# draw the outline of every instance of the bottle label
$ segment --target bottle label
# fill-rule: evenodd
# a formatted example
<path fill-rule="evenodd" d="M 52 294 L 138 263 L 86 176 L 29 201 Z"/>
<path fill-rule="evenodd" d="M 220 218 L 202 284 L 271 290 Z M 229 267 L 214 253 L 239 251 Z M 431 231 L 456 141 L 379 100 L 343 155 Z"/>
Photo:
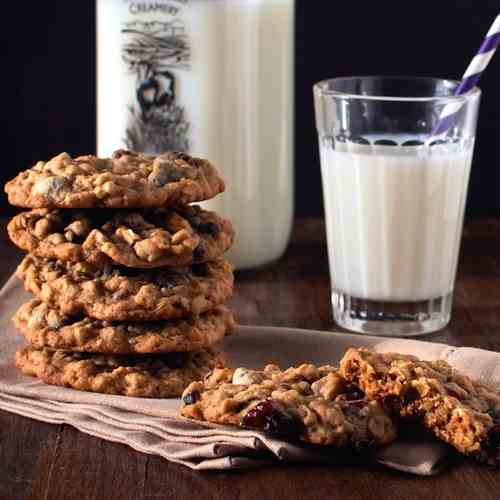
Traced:
<path fill-rule="evenodd" d="M 129 104 L 129 116 L 124 141 L 128 149 L 155 154 L 168 150 L 189 151 L 189 141 L 188 137 L 189 123 L 186 118 L 185 108 L 176 102 L 177 84 L 176 70 L 190 70 L 190 43 L 185 22 L 182 17 L 183 8 L 189 0 L 151 1 L 126 1 L 131 18 L 122 24 L 121 33 L 122 37 L 121 54 L 122 59 L 135 82 L 134 100 Z M 147 14 L 147 19 L 142 18 Z"/>

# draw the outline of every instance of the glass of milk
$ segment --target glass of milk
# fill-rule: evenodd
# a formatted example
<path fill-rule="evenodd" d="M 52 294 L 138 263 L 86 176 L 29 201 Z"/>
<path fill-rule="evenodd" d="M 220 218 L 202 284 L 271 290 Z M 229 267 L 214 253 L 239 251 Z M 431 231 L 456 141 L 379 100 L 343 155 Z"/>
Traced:
<path fill-rule="evenodd" d="M 341 326 L 362 333 L 395 336 L 411 336 L 442 329 L 450 320 L 453 293 L 480 97 L 478 88 L 463 96 L 452 96 L 458 82 L 433 78 L 387 77 L 341 77 L 314 85 L 316 117 L 319 141 L 334 320 Z M 456 121 L 446 133 L 438 137 L 431 135 L 445 106 L 454 102 L 461 108 Z"/>
<path fill-rule="evenodd" d="M 178 150 L 207 158 L 218 167 L 226 183 L 226 192 L 202 204 L 205 208 L 216 211 L 231 220 L 238 236 L 227 257 L 240 269 L 258 267 L 277 260 L 284 252 L 289 240 L 293 217 L 293 77 L 295 0 L 96 0 L 97 70 L 97 148 L 99 156 L 109 156 L 115 149 L 124 148 L 155 154 L 168 150 Z"/>

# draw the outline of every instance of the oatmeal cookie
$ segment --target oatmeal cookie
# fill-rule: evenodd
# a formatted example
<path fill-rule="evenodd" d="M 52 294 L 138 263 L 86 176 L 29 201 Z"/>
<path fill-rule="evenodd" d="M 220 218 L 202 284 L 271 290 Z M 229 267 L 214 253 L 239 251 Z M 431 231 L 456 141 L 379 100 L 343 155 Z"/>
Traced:
<path fill-rule="evenodd" d="M 101 267 L 106 264 L 117 264 L 138 268 L 148 268 L 168 266 L 183 266 L 216 259 L 229 249 L 234 240 L 234 231 L 230 222 L 209 211 L 203 210 L 197 206 L 187 206 L 173 210 L 161 208 L 104 210 L 100 209 L 37 209 L 19 214 L 12 219 L 8 226 L 9 237 L 17 246 L 37 256 L 74 262 L 86 261 Z"/>
<path fill-rule="evenodd" d="M 23 260 L 17 269 L 17 274 L 24 282 L 25 288 L 42 301 L 68 315 L 76 315 L 84 313 L 93 318 L 110 321 L 149 321 L 178 318 L 205 312 L 224 302 L 232 293 L 233 281 L 232 266 L 223 259 L 185 267 L 158 268 L 150 270 L 143 270 L 124 267 L 106 266 L 102 269 L 86 262 L 74 263 L 40 258 L 29 254 Z"/>
<path fill-rule="evenodd" d="M 223 357 L 212 350 L 204 350 L 199 352 L 140 355 L 110 355 L 56 351 L 26 347 L 16 352 L 16 365 L 24 374 L 37 377 L 48 384 L 68 387 L 79 390 L 118 395 L 155 398 L 166 398 L 179 396 L 190 382 L 204 376 L 208 372 L 218 366 L 223 366 Z"/>
<path fill-rule="evenodd" d="M 20 307 L 13 318 L 13 322 L 23 333 L 28 342 L 34 347 L 39 348 L 45 347 L 58 350 L 117 354 L 138 353 L 179 352 L 198 351 L 215 343 L 231 333 L 234 323 L 233 317 L 228 308 L 221 306 L 200 315 L 187 318 L 149 322 L 112 322 L 82 317 L 67 316 L 37 299 L 33 299 Z"/>
<path fill-rule="evenodd" d="M 359 389 L 347 383 L 339 374 L 338 369 L 332 366 L 317 367 L 309 363 L 282 371 L 277 365 L 268 365 L 261 371 L 242 368 L 232 369 L 216 369 L 203 380 L 191 383 L 184 392 L 181 414 L 189 418 L 221 424 L 235 425 L 266 432 L 285 439 L 300 440 L 313 444 L 360 448 L 388 443 L 396 438 L 396 425 L 378 402 L 367 400 Z"/>
<path fill-rule="evenodd" d="M 225 186 L 216 169 L 206 160 L 192 157 L 184 153 L 168 152 L 155 156 L 118 149 L 110 158 L 100 158 L 90 155 L 73 158 L 66 153 L 62 153 L 46 162 L 40 161 L 33 167 L 20 173 L 5 185 L 5 189 L 11 204 L 22 207 L 37 208 L 86 208 L 99 207 L 116 208 L 139 207 L 162 207 L 187 204 L 193 202 L 209 199 L 224 191 Z"/>
<path fill-rule="evenodd" d="M 397 410 L 401 416 L 417 418 L 439 438 L 450 444 L 462 453 L 472 455 L 481 460 L 494 464 L 500 464 L 500 394 L 492 389 L 471 379 L 454 369 L 444 361 L 423 361 L 414 356 L 391 353 L 378 353 L 367 350 L 353 348 L 347 352 L 340 364 L 342 375 L 351 382 L 359 385 L 368 397 L 387 402 Z"/>

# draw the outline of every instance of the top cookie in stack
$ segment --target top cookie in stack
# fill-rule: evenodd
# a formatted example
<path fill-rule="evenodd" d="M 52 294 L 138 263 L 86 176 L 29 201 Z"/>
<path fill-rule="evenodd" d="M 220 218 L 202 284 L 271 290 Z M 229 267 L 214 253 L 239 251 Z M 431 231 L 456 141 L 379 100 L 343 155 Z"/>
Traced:
<path fill-rule="evenodd" d="M 209 199 L 224 191 L 225 187 L 215 168 L 206 160 L 191 157 L 184 153 L 168 152 L 157 157 L 118 149 L 110 158 L 103 159 L 90 155 L 83 156 L 73 159 L 67 153 L 63 153 L 46 162 L 40 161 L 32 168 L 22 172 L 14 179 L 7 183 L 5 188 L 11 204 L 27 208 L 107 208 L 171 207 Z"/>
<path fill-rule="evenodd" d="M 36 298 L 20 308 L 13 319 L 31 344 L 17 353 L 17 366 L 26 373 L 37 376 L 48 383 L 99 392 L 149 397 L 166 397 L 179 395 L 188 383 L 201 377 L 211 369 L 222 364 L 221 357 L 211 346 L 230 332 L 234 322 L 231 313 L 222 303 L 232 294 L 233 281 L 232 266 L 221 257 L 232 245 L 234 232 L 230 222 L 213 213 L 188 204 L 211 198 L 224 190 L 224 183 L 213 166 L 206 160 L 175 152 L 154 156 L 120 150 L 105 160 L 90 155 L 73 158 L 63 153 L 47 162 L 40 162 L 5 185 L 11 204 L 34 209 L 15 216 L 8 226 L 9 236 L 16 245 L 29 252 L 16 272 Z"/>

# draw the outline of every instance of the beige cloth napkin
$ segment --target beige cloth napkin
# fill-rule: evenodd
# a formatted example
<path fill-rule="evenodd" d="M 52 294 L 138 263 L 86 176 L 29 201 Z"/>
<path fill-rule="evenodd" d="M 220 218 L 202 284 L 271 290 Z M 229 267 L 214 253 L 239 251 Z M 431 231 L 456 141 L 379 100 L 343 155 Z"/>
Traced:
<path fill-rule="evenodd" d="M 307 448 L 284 442 L 253 431 L 195 422 L 179 417 L 180 399 L 145 399 L 87 393 L 65 388 L 46 385 L 32 378 L 22 375 L 15 367 L 13 361 L 14 351 L 25 342 L 9 320 L 16 308 L 30 298 L 16 278 L 12 276 L 0 293 L 0 409 L 46 422 L 71 425 L 83 432 L 109 440 L 126 444 L 142 452 L 158 455 L 197 470 L 238 468 L 263 465 L 277 459 L 284 461 L 335 461 L 344 460 L 343 456 L 330 449 Z M 258 368 L 269 362 L 276 363 L 284 367 L 303 362 L 322 364 L 337 362 L 347 347 L 365 345 L 381 351 L 395 351 L 414 354 L 429 359 L 445 359 L 457 368 L 484 382 L 500 384 L 500 354 L 471 348 L 454 348 L 441 344 L 400 339 L 388 339 L 355 335 L 281 328 L 240 326 L 223 344 L 230 365 Z M 435 474 L 445 463 L 450 450 L 433 438 L 416 436 L 394 443 L 379 451 L 376 458 L 378 462 L 396 469 L 421 475 Z"/>

